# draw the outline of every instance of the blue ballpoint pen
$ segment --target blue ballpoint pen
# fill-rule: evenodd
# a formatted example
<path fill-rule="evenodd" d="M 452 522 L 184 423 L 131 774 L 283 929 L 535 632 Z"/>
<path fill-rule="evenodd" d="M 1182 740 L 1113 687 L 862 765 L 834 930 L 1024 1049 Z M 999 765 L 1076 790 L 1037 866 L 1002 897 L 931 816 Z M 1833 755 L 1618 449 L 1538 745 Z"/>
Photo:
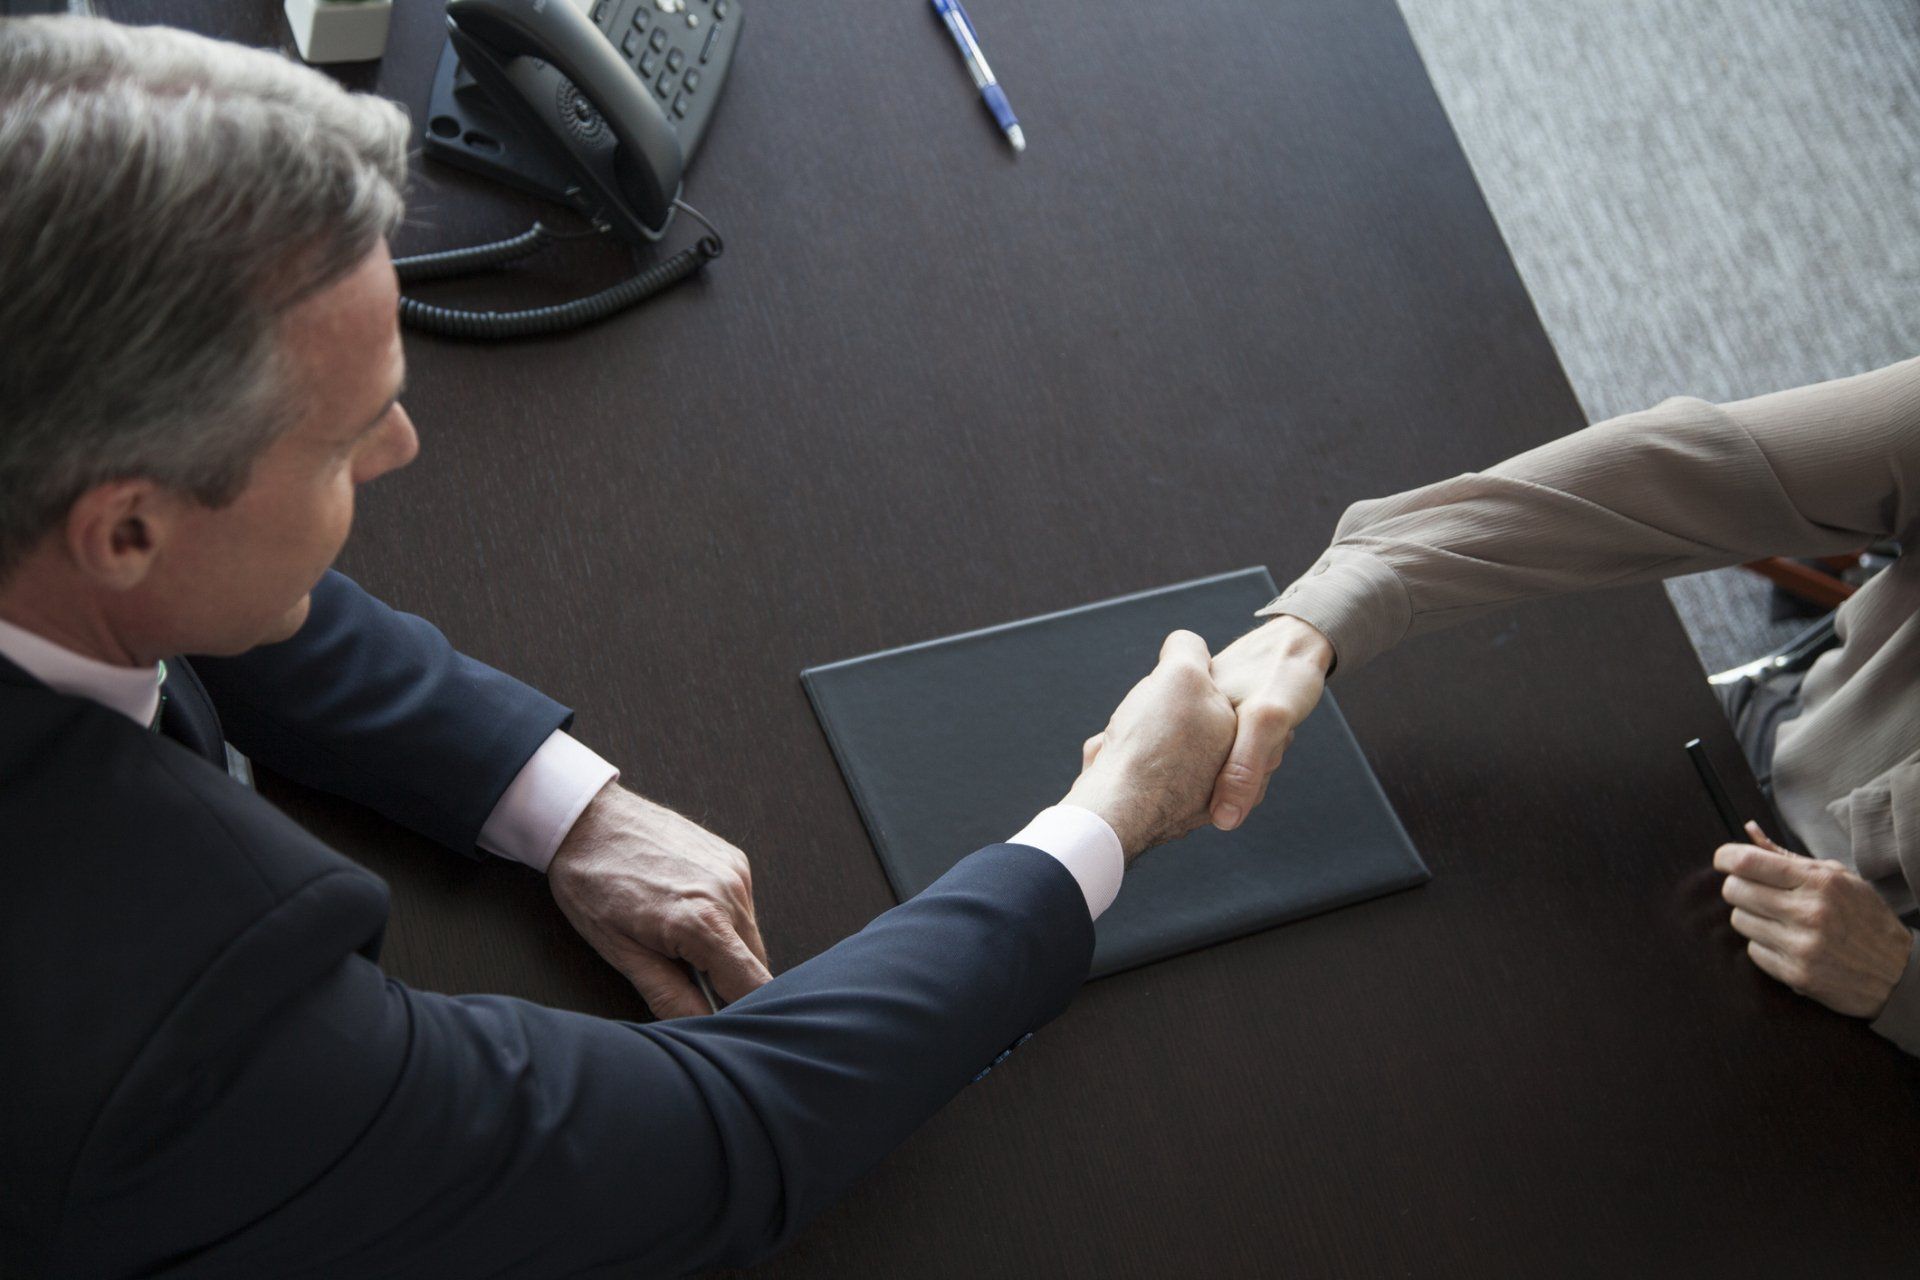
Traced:
<path fill-rule="evenodd" d="M 998 84 L 983 54 L 971 21 L 958 0 L 931 0 L 934 9 L 942 18 L 957 44 L 983 99 L 1016 152 L 1024 151 L 1024 136 L 1005 94 Z"/>

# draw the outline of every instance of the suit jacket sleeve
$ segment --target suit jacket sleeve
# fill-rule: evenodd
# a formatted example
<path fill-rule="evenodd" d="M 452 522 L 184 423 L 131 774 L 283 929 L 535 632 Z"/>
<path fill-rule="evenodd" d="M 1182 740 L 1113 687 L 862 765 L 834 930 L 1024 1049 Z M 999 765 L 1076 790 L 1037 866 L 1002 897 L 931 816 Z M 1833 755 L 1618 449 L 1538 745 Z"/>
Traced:
<path fill-rule="evenodd" d="M 571 722 L 573 712 L 532 688 L 455 650 L 431 623 L 385 606 L 340 573 L 329 571 L 313 591 L 309 617 L 295 637 L 233 658 L 193 658 L 192 663 L 214 700 L 228 738 L 244 753 L 291 779 L 357 801 L 457 851 L 476 857 L 479 832 L 502 793 L 548 735 Z"/>
<path fill-rule="evenodd" d="M 1059 1013 L 1087 974 L 1093 931 L 1079 887 L 1057 860 L 1029 847 L 1000 845 L 972 854 L 922 894 L 716 1016 L 647 1026 L 597 1019 L 499 996 L 445 997 L 394 983 L 341 938 L 364 931 L 368 877 L 335 871 L 294 894 L 227 948 L 140 1055 L 80 1151 L 55 1253 L 60 1274 L 111 1274 L 173 1265 L 202 1276 L 667 1274 L 752 1261 L 775 1248 L 903 1139 L 1016 1039 Z"/>
<path fill-rule="evenodd" d="M 1479 471 L 1348 508 L 1325 555 L 1261 613 L 1299 616 L 1330 638 L 1341 671 L 1352 671 L 1404 638 L 1464 620 L 1492 607 L 1553 593 L 1654 580 L 1774 555 L 1837 554 L 1909 529 L 1920 515 L 1920 358 L 1873 372 L 1721 406 L 1685 397 L 1599 424 Z"/>

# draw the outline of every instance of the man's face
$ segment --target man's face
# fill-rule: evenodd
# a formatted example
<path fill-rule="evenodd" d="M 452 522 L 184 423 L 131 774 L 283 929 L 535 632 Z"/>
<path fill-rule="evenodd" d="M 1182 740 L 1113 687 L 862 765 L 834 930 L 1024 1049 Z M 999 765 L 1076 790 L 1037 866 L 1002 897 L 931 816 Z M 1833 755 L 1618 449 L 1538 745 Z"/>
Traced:
<path fill-rule="evenodd" d="M 384 240 L 347 277 L 298 305 L 284 320 L 284 339 L 296 369 L 290 390 L 304 408 L 302 419 L 257 458 L 245 488 L 234 502 L 216 509 L 185 502 L 144 587 L 172 621 L 176 652 L 232 654 L 292 636 L 306 620 L 310 591 L 341 550 L 350 528 L 356 487 L 411 461 L 419 449 L 414 427 L 398 400 L 405 371 L 397 314 L 397 284 Z"/>

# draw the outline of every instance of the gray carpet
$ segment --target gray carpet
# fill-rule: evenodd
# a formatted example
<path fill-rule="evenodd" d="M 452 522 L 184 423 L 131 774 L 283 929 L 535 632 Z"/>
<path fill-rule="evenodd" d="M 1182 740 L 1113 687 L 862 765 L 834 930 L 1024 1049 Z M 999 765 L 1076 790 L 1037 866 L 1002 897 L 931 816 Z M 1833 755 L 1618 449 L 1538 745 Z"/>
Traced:
<path fill-rule="evenodd" d="M 1582 405 L 1594 421 L 1684 393 L 1722 400 L 1863 371 L 1920 351 L 1920 147 L 1920 8 L 1907 0 L 1399 0 L 1430 73 Z M 1773 648 L 1799 625 L 1767 623 L 1765 585 L 1736 569 L 1674 581 L 1668 588 L 1709 671 L 1733 665 Z"/>

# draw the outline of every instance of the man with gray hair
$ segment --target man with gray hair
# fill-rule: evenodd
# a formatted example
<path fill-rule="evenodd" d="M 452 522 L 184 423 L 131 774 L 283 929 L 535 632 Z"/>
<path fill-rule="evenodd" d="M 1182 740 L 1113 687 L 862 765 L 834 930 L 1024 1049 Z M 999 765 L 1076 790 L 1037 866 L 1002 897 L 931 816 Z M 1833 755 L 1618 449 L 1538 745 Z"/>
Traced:
<path fill-rule="evenodd" d="M 668 1272 L 749 1261 L 774 1248 L 1006 1049 L 1061 1010 L 1089 969 L 1093 926 L 1133 856 L 1198 824 L 1234 728 L 1198 637 L 1178 632 L 1106 728 L 1106 746 L 1060 804 L 828 952 L 770 981 L 743 855 L 720 839 L 617 786 L 612 767 L 567 734 L 568 710 L 454 650 L 430 624 L 389 609 L 328 568 L 348 533 L 355 489 L 415 457 L 387 236 L 401 215 L 406 122 L 398 110 L 273 56 L 167 31 L 64 18 L 0 22 L 0 1024 L 0 1268 L 11 1274 L 473 1275 Z M 388 905 L 382 882 L 316 841 L 226 772 L 227 741 L 290 777 L 362 802 L 458 851 L 509 856 L 545 870 L 563 911 L 662 1017 L 698 1011 L 683 963 L 707 970 L 729 1006 L 717 1015 L 639 1026 L 498 997 L 430 995 L 385 978 L 375 963 Z"/>

